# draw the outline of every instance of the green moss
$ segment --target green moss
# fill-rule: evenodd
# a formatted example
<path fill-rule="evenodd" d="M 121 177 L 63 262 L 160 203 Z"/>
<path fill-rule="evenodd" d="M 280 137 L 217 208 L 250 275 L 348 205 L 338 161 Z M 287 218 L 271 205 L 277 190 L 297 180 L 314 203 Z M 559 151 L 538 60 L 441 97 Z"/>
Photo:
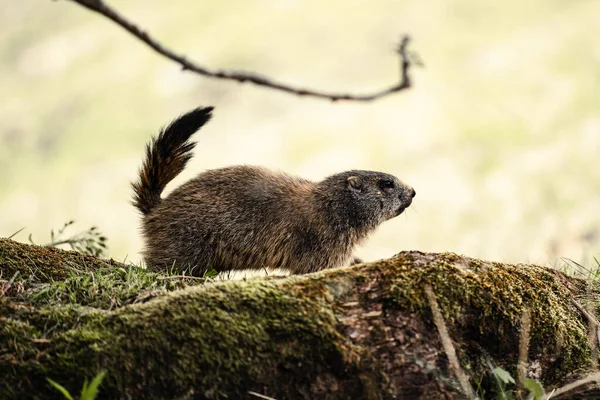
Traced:
<path fill-rule="evenodd" d="M 546 379 L 553 380 L 564 372 L 587 368 L 591 362 L 586 325 L 572 302 L 574 296 L 565 283 L 557 278 L 558 272 L 540 266 L 523 264 L 515 265 L 488 262 L 451 254 L 419 254 L 419 262 L 415 263 L 414 253 L 402 253 L 391 259 L 375 263 L 363 272 L 368 275 L 378 271 L 382 273 L 389 288 L 387 295 L 388 308 L 399 308 L 428 315 L 430 307 L 424 292 L 425 285 L 431 285 L 437 296 L 445 320 L 451 329 L 453 338 L 467 345 L 476 341 L 477 346 L 468 348 L 470 360 L 465 360 L 467 364 L 480 362 L 481 349 L 498 360 L 497 365 L 506 365 L 508 369 L 515 369 L 517 362 L 517 351 L 521 316 L 525 307 L 531 311 L 532 321 L 530 344 L 530 353 L 547 361 L 553 359 L 551 370 L 546 371 Z M 584 281 L 571 280 L 571 287 L 580 290 L 587 285 Z"/>
<path fill-rule="evenodd" d="M 77 304 L 105 309 L 111 309 L 160 295 L 169 291 L 183 288 L 187 286 L 182 280 L 157 280 L 159 274 L 150 272 L 135 266 L 129 266 L 125 268 L 104 268 L 86 273 L 72 272 L 63 280 L 44 284 L 40 284 L 28 291 L 25 300 L 34 305 L 48 304 L 52 305 L 67 304 Z"/>
<path fill-rule="evenodd" d="M 204 284 L 206 280 L 170 279 L 168 277 L 179 272 L 169 271 L 159 274 L 134 265 L 128 265 L 75 252 L 18 243 L 7 239 L 0 239 L 0 266 L 4 276 L 15 277 L 6 294 L 11 301 L 38 307 L 72 304 L 109 310 L 129 304 L 146 301 L 171 291 L 195 285 Z"/>
<path fill-rule="evenodd" d="M 98 320 L 92 320 L 75 329 L 54 337 L 41 362 L 51 366 L 51 378 L 59 382 L 73 382 L 73 375 L 88 376 L 102 368 L 109 371 L 105 384 L 113 390 L 113 395 L 126 393 L 137 396 L 150 396 L 154 388 L 160 387 L 167 392 L 182 395 L 188 387 L 202 388 L 204 395 L 217 398 L 236 393 L 236 388 L 276 376 L 300 376 L 307 380 L 319 373 L 322 365 L 351 366 L 353 348 L 337 333 L 334 314 L 321 301 L 305 300 L 291 292 L 284 291 L 277 282 L 254 282 L 247 283 L 212 284 L 167 295 L 150 303 L 126 307 Z M 298 287 L 304 292 L 315 284 Z M 331 373 L 344 374 L 343 370 Z"/>
<path fill-rule="evenodd" d="M 391 393 L 397 378 L 384 372 L 381 361 L 371 354 L 392 330 L 401 328 L 388 322 L 401 320 L 426 339 L 426 354 L 442 354 L 438 336 L 431 320 L 431 311 L 422 288 L 432 285 L 461 362 L 471 376 L 483 377 L 488 369 L 485 358 L 515 374 L 520 320 L 524 307 L 530 308 L 533 319 L 530 342 L 530 361 L 538 360 L 544 367 L 543 384 L 551 384 L 591 364 L 585 323 L 572 303 L 579 294 L 599 292 L 587 283 L 540 266 L 497 264 L 455 255 L 403 252 L 388 260 L 281 279 L 264 278 L 245 281 L 203 282 L 193 287 L 132 266 L 70 268 L 61 280 L 35 282 L 36 270 L 20 283 L 22 287 L 0 301 L 0 373 L 6 380 L 0 387 L 0 398 L 41 397 L 55 395 L 45 381 L 50 378 L 76 393 L 85 378 L 107 371 L 100 393 L 107 398 L 246 398 L 248 389 L 277 398 L 342 398 L 351 392 L 355 398 L 376 398 Z M 348 336 L 347 301 L 357 305 L 353 319 L 370 310 L 382 310 L 377 320 L 363 320 L 362 342 Z M 426 360 L 404 361 L 424 364 L 424 373 L 449 385 L 452 379 L 443 365 L 428 366 Z M 78 257 L 67 251 L 67 257 Z"/>
<path fill-rule="evenodd" d="M 6 238 L 0 238 L 0 269 L 2 276 L 9 279 L 16 274 L 20 280 L 29 280 L 37 282 L 50 282 L 65 279 L 70 272 L 86 273 L 101 268 L 119 267 L 124 265 L 111 259 L 102 259 L 77 252 L 20 243 Z"/>

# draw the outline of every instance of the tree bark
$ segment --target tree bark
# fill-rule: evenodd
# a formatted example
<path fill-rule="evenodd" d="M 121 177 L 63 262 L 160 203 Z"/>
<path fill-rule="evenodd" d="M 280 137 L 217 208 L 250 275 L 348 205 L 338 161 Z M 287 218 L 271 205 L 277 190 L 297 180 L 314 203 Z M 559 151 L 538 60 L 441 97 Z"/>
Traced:
<path fill-rule="evenodd" d="M 585 375 L 597 365 L 596 336 L 588 331 L 595 309 L 584 307 L 586 298 L 598 296 L 598 288 L 589 282 L 567 276 L 555 270 L 535 265 L 493 263 L 447 253 L 402 252 L 389 259 L 300 276 L 258 278 L 245 281 L 191 281 L 191 285 L 156 288 L 161 277 L 147 272 L 137 294 L 155 291 L 152 296 L 131 297 L 131 291 L 111 292 L 102 284 L 113 271 L 127 271 L 114 274 L 113 286 L 138 284 L 130 276 L 133 267 L 72 252 L 42 248 L 0 238 L 0 377 L 0 398 L 60 398 L 60 394 L 45 381 L 49 377 L 76 394 L 84 383 L 103 369 L 107 374 L 100 388 L 100 398 L 193 399 L 253 399 L 257 394 L 279 399 L 441 399 L 472 397 L 458 378 L 462 372 L 478 397 L 495 398 L 497 389 L 489 366 L 505 368 L 516 379 L 518 361 L 524 362 L 525 375 L 541 382 L 547 391 Z M 560 398 L 598 398 L 600 391 L 593 381 L 562 394 Z M 530 313 L 527 359 L 519 361 L 521 317 L 525 309 Z M 455 350 L 458 366 L 449 361 L 448 342 Z M 86 281 L 86 295 L 76 295 Z M 101 302 L 102 295 L 112 301 Z"/>

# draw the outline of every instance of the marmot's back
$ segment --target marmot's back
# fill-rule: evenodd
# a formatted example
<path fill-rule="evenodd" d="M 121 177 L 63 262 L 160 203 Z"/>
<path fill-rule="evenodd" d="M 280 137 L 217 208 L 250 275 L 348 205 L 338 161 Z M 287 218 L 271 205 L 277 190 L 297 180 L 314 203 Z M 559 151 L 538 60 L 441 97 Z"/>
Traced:
<path fill-rule="evenodd" d="M 174 121 L 148 145 L 146 158 L 140 173 L 140 180 L 134 184 L 134 203 L 143 214 L 143 232 L 146 242 L 144 257 L 149 269 L 161 270 L 173 267 L 198 276 L 212 269 L 216 271 L 273 268 L 283 268 L 295 273 L 304 273 L 342 265 L 350 259 L 354 246 L 364 238 L 382 222 L 400 214 L 412 201 L 414 190 L 391 175 L 372 171 L 349 171 L 331 176 L 318 183 L 253 166 L 236 166 L 206 171 L 176 189 L 164 200 L 159 196 L 168 182 L 181 171 L 190 157 L 194 144 L 188 141 L 191 134 L 209 119 L 211 108 L 194 110 Z"/>
<path fill-rule="evenodd" d="M 294 235 L 310 218 L 308 205 L 314 186 L 313 182 L 270 171 L 260 167 L 246 166 L 235 166 L 204 172 L 176 189 L 144 218 L 143 227 L 147 242 L 145 258 L 151 268 L 163 269 L 175 263 L 183 268 L 205 271 L 211 269 L 222 270 L 226 269 L 287 268 L 290 258 L 276 255 L 295 251 L 286 239 Z M 261 266 L 251 265 L 259 262 Z"/>

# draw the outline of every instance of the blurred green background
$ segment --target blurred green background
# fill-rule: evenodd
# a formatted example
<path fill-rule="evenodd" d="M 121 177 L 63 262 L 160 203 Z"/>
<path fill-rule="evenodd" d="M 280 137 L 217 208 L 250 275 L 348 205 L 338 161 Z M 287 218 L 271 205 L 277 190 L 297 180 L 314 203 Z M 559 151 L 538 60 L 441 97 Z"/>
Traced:
<path fill-rule="evenodd" d="M 369 93 L 397 82 L 399 61 L 393 51 L 402 33 L 409 33 L 426 67 L 413 70 L 414 88 L 372 103 L 331 102 L 295 96 L 246 84 L 208 79 L 185 71 L 158 55 L 110 21 L 68 1 L 21 0 L 5 2 L 0 17 L 0 236 L 7 236 L 24 227 L 14 239 L 26 242 L 29 232 L 38 244 L 49 241 L 49 231 L 74 218 L 82 231 L 95 224 L 109 237 L 109 255 L 117 259 L 140 260 L 139 216 L 129 202 L 129 182 L 135 178 L 147 139 L 174 116 L 200 105 L 215 105 L 214 120 L 195 136 L 199 141 L 193 161 L 169 189 L 205 169 L 240 163 L 259 164 L 314 179 L 351 168 L 383 170 L 397 175 L 417 190 L 414 206 L 399 218 L 385 223 L 358 253 L 366 259 L 385 258 L 400 250 L 449 251 L 499 261 L 555 263 L 561 256 L 589 264 L 600 252 L 600 2 L 596 0 L 464 1 L 318 1 L 314 0 L 190 1 L 121 0 L 110 4 L 171 48 L 208 67 L 255 71 L 290 84 L 329 91 Z"/>

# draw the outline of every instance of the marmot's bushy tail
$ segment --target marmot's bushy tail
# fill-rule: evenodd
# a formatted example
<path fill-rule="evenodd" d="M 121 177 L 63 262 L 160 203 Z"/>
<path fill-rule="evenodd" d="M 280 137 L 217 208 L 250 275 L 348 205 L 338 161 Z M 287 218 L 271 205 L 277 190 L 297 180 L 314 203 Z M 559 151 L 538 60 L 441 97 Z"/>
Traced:
<path fill-rule="evenodd" d="M 145 216 L 161 201 L 161 194 L 167 184 L 183 170 L 192 156 L 191 152 L 196 143 L 188 141 L 191 136 L 211 118 L 212 107 L 201 107 L 193 110 L 179 117 L 172 122 L 147 144 L 145 159 L 139 173 L 139 180 L 131 184 L 134 190 L 133 203 Z"/>

